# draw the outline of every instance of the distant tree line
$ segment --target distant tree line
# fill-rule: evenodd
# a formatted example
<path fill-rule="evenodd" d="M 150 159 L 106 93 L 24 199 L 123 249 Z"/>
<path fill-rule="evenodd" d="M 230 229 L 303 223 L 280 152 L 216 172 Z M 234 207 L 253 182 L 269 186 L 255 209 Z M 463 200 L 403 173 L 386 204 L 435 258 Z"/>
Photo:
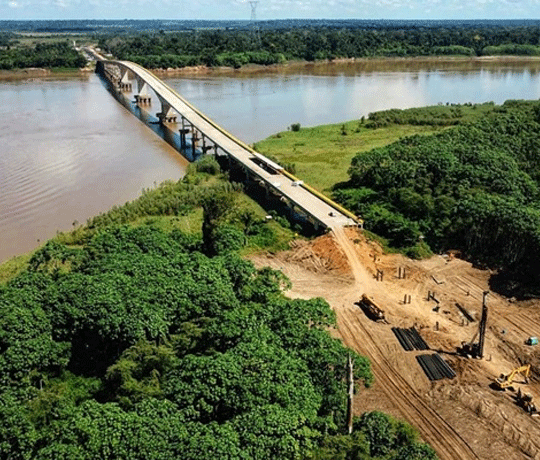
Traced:
<path fill-rule="evenodd" d="M 433 27 L 373 28 L 343 27 L 339 28 L 325 27 L 292 27 L 280 29 L 264 29 L 259 30 L 235 29 L 229 30 L 221 29 L 196 31 L 144 33 L 120 36 L 99 36 L 100 46 L 120 59 L 132 60 L 150 68 L 181 67 L 195 65 L 239 67 L 247 63 L 269 64 L 298 59 L 309 61 L 342 58 L 400 57 L 454 55 L 471 56 L 506 54 L 531 56 L 540 54 L 540 27 L 536 25 L 520 27 L 516 26 L 486 27 Z"/>
<path fill-rule="evenodd" d="M 512 295 L 535 296 L 540 294 L 540 104 L 536 101 L 507 101 L 474 122 L 464 123 L 436 135 L 408 137 L 388 146 L 357 155 L 353 160 L 349 171 L 350 181 L 335 191 L 336 198 L 348 207 L 364 217 L 368 229 L 387 238 L 391 246 L 406 248 L 411 255 L 422 253 L 426 242 L 435 252 L 459 248 L 470 260 L 499 271 L 493 279 L 494 286 Z M 418 113 L 417 108 L 409 111 L 388 111 L 372 115 L 366 123 L 400 123 L 414 120 Z"/>
<path fill-rule="evenodd" d="M 0 35 L 0 43 L 4 43 L 0 48 L 0 69 L 8 70 L 35 67 L 44 68 L 80 68 L 86 66 L 86 59 L 71 46 L 68 42 L 46 43 L 39 43 L 34 46 L 27 46 L 19 45 L 13 46 L 13 42 L 9 40 L 9 37 L 2 39 Z"/>

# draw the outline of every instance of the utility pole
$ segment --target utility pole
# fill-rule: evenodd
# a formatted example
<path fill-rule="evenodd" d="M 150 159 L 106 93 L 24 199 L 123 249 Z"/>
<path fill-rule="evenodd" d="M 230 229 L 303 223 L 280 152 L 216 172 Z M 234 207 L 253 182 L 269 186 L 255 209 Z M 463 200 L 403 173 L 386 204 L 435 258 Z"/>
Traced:
<path fill-rule="evenodd" d="M 353 430 L 353 408 L 354 386 L 354 381 L 353 366 L 352 359 L 349 353 L 348 360 L 348 399 L 347 416 L 348 430 L 348 434 L 351 434 Z"/>
<path fill-rule="evenodd" d="M 483 293 L 482 316 L 480 325 L 479 330 L 478 356 L 478 358 L 483 359 L 484 350 L 485 334 L 486 330 L 488 310 L 487 306 L 486 299 L 490 291 L 484 291 Z"/>

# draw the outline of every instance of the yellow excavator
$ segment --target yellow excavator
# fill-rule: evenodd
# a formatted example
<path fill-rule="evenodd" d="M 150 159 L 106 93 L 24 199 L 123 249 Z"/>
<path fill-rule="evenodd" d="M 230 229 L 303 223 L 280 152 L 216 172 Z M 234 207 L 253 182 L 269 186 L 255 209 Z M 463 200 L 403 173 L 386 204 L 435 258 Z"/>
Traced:
<path fill-rule="evenodd" d="M 529 364 L 513 369 L 511 373 L 507 375 L 502 374 L 494 381 L 495 387 L 499 390 L 505 390 L 510 387 L 511 387 L 514 380 L 519 373 L 525 377 L 525 383 L 528 383 L 528 379 L 530 375 L 531 369 L 530 363 Z"/>

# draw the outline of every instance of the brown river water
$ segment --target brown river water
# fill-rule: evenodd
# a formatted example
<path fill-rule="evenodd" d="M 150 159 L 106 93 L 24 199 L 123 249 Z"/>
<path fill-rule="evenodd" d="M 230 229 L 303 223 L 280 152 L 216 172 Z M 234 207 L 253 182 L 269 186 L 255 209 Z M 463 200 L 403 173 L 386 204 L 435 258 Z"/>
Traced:
<path fill-rule="evenodd" d="M 168 179 L 177 180 L 183 176 L 188 163 L 177 151 L 114 99 L 96 75 L 78 78 L 21 80 L 0 83 L 0 262 L 35 247 L 58 231 L 69 230 L 75 222 L 84 222 L 90 217 L 138 196 L 143 189 Z M 464 62 L 421 61 L 349 63 L 285 68 L 256 73 L 230 72 L 167 77 L 166 81 L 197 107 L 235 135 L 249 143 L 262 139 L 295 123 L 307 126 L 357 119 L 371 112 L 394 107 L 403 108 L 450 102 L 455 103 L 492 101 L 500 103 L 507 99 L 540 99 L 540 61 L 524 62 L 512 60 L 507 62 Z M 155 105 L 148 112 L 155 113 L 161 110 Z"/>

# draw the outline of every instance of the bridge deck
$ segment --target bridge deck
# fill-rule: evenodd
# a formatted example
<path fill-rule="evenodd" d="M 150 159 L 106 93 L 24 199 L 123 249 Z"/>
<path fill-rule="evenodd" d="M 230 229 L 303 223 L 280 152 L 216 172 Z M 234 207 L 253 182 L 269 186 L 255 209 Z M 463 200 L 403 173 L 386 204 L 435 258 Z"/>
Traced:
<path fill-rule="evenodd" d="M 272 174 L 268 172 L 253 161 L 257 154 L 252 151 L 248 146 L 220 127 L 196 109 L 171 88 L 150 72 L 138 65 L 127 61 L 115 61 L 120 65 L 130 70 L 141 78 L 153 89 L 156 94 L 166 101 L 179 114 L 225 152 L 250 171 L 254 175 L 264 181 L 268 187 L 272 188 L 295 204 L 299 208 L 315 219 L 324 226 L 331 229 L 337 227 L 357 225 L 355 221 L 303 186 L 296 184 L 294 179 L 282 174 Z"/>

